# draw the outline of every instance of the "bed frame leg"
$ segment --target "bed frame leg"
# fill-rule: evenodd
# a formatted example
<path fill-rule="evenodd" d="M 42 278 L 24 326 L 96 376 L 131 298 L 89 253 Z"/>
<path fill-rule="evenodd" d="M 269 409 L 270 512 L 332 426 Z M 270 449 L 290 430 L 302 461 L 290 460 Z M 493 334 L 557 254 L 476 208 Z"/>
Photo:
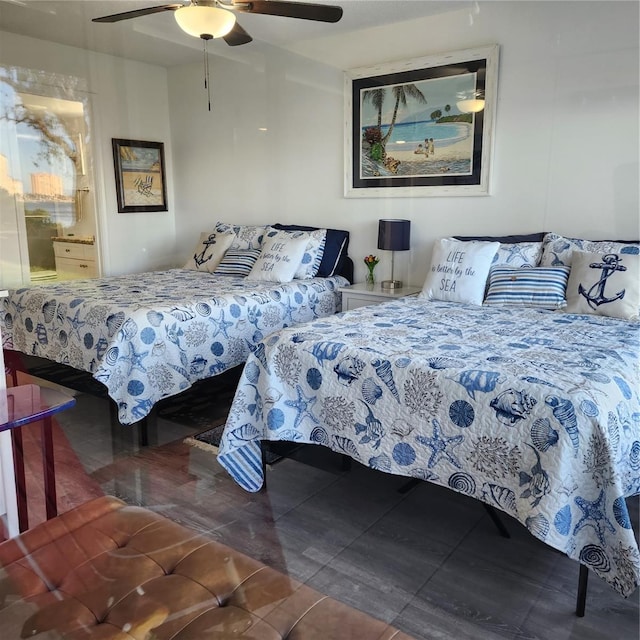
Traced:
<path fill-rule="evenodd" d="M 576 617 L 584 617 L 586 606 L 586 600 L 588 581 L 588 569 L 586 565 L 580 563 L 578 587 L 576 605 Z"/>
<path fill-rule="evenodd" d="M 482 502 L 483 507 L 484 507 L 494 524 L 497 528 L 501 536 L 505 538 L 510 539 L 510 534 L 497 512 L 492 506 Z"/>
<path fill-rule="evenodd" d="M 150 445 L 148 444 L 157 444 L 158 440 L 157 419 L 157 410 L 154 405 L 149 414 L 137 422 L 136 424 L 138 428 L 138 442 L 140 447 L 145 447 Z"/>

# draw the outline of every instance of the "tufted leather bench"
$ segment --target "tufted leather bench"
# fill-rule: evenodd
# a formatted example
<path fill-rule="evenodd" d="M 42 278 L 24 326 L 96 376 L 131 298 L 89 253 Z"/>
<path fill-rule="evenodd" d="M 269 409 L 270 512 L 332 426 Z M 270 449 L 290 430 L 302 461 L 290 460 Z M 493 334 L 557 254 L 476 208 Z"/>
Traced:
<path fill-rule="evenodd" d="M 225 640 L 238 637 L 259 640 L 356 640 L 412 640 L 408 636 L 363 613 L 330 598 L 230 548 L 194 532 L 146 508 L 129 506 L 114 497 L 104 496 L 84 504 L 0 544 L 0 637 L 4 640 L 35 637 L 39 640 L 56 638 L 138 640 Z"/>

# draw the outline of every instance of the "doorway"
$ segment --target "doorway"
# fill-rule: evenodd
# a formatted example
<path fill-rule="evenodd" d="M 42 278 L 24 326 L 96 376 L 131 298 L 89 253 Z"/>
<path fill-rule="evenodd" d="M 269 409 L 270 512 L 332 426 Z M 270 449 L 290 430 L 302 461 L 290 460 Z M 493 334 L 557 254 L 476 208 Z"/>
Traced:
<path fill-rule="evenodd" d="M 0 288 L 23 286 L 30 283 L 79 277 L 93 277 L 98 275 L 97 230 L 91 152 L 88 142 L 91 138 L 91 122 L 88 96 L 81 79 L 17 67 L 0 67 Z"/>

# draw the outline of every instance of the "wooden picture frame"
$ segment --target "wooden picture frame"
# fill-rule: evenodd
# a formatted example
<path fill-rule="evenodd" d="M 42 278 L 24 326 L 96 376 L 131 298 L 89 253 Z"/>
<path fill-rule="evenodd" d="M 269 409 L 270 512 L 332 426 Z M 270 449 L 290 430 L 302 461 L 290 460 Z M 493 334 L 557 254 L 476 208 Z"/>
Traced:
<path fill-rule="evenodd" d="M 113 156 L 114 162 L 118 212 L 122 213 L 168 211 L 167 203 L 164 153 L 164 144 L 160 142 L 155 142 L 121 139 L 112 139 Z"/>
<path fill-rule="evenodd" d="M 489 196 L 490 173 L 497 94 L 498 44 L 345 71 L 345 197 Z"/>

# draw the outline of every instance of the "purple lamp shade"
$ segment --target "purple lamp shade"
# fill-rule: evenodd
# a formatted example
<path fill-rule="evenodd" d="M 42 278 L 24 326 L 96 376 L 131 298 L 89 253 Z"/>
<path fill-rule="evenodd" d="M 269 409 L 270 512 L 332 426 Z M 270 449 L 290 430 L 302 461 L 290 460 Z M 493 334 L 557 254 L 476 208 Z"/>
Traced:
<path fill-rule="evenodd" d="M 378 249 L 394 251 L 402 251 L 410 249 L 410 221 L 402 219 L 379 219 L 378 242 Z"/>

